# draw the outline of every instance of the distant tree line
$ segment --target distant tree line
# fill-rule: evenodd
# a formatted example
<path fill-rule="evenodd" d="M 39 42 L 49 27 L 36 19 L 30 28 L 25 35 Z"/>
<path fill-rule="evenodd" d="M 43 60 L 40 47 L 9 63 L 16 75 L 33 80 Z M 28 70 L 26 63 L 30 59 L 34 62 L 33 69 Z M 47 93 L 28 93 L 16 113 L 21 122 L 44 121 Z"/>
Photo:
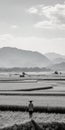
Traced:
<path fill-rule="evenodd" d="M 12 68 L 0 68 L 0 72 L 40 72 L 47 71 L 51 71 L 51 69 L 43 67 L 43 68 L 38 67 L 34 67 L 26 68 L 28 67 L 25 68 L 16 67 Z"/>

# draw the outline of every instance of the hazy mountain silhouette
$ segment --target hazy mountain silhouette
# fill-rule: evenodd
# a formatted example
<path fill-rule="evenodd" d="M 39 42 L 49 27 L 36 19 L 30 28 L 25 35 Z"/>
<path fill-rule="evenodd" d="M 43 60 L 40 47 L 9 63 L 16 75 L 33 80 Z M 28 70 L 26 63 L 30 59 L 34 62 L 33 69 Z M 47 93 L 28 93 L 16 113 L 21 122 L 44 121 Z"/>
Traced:
<path fill-rule="evenodd" d="M 54 52 L 50 53 L 46 53 L 45 55 L 49 60 L 53 61 L 53 60 L 57 59 L 61 60 L 62 63 L 62 59 L 65 59 L 65 55 L 61 55 L 57 53 L 52 53 Z"/>
<path fill-rule="evenodd" d="M 55 64 L 48 68 L 51 68 L 53 70 L 58 70 L 56 71 L 60 70 L 63 71 L 64 70 L 65 72 L 65 62 L 60 63 L 56 64 Z"/>
<path fill-rule="evenodd" d="M 65 62 L 65 59 L 63 58 L 57 58 L 52 61 L 54 64 Z"/>
<path fill-rule="evenodd" d="M 50 61 L 46 56 L 40 53 L 31 51 L 22 50 L 15 48 L 7 47 L 3 47 L 5 48 L 1 48 L 0 51 L 0 67 L 4 68 L 7 67 L 29 67 L 27 68 L 32 67 L 45 67 L 49 65 Z"/>

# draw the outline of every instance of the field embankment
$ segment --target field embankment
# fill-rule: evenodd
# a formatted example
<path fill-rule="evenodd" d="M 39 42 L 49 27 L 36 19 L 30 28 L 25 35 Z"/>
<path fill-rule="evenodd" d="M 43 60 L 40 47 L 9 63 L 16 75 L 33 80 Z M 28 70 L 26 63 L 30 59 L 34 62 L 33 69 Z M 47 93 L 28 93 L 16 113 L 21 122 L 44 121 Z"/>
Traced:
<path fill-rule="evenodd" d="M 38 107 L 40 106 L 35 106 L 34 108 L 34 112 L 47 113 L 60 113 L 64 114 L 65 112 L 65 107 L 54 107 L 48 106 L 44 106 Z M 28 107 L 26 106 L 22 106 L 8 105 L 0 105 L 0 111 L 21 111 L 26 112 L 24 111 L 28 112 Z"/>
<path fill-rule="evenodd" d="M 52 89 L 54 87 L 50 86 L 47 86 L 49 87 L 43 87 L 33 88 L 25 89 L 21 89 L 9 90 L 0 90 L 1 91 L 32 91 L 41 90 Z"/>

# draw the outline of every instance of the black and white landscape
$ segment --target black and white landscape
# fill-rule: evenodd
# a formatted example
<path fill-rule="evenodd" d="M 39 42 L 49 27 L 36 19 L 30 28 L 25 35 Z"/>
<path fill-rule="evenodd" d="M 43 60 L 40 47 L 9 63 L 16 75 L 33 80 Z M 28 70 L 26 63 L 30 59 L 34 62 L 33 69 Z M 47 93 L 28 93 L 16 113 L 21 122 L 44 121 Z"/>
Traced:
<path fill-rule="evenodd" d="M 65 0 L 0 0 L 0 129 L 3 130 L 9 130 L 26 129 L 26 130 L 30 129 L 35 130 L 40 129 L 51 130 L 49 129 L 58 130 L 64 130 L 65 128 Z M 32 118 L 29 117 L 29 101 L 32 100 L 33 102 L 34 107 L 33 108 L 34 110 Z"/>

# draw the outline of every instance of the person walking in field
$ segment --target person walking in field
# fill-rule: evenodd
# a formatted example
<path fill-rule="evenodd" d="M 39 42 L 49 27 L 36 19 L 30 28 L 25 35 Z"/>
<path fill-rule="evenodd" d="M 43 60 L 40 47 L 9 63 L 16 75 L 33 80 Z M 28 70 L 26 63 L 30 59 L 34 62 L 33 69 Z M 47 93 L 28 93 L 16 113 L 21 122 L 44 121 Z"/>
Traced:
<path fill-rule="evenodd" d="M 29 101 L 28 112 L 29 110 L 29 118 L 32 118 L 33 114 L 33 110 L 34 108 L 32 101 L 33 100 Z"/>

